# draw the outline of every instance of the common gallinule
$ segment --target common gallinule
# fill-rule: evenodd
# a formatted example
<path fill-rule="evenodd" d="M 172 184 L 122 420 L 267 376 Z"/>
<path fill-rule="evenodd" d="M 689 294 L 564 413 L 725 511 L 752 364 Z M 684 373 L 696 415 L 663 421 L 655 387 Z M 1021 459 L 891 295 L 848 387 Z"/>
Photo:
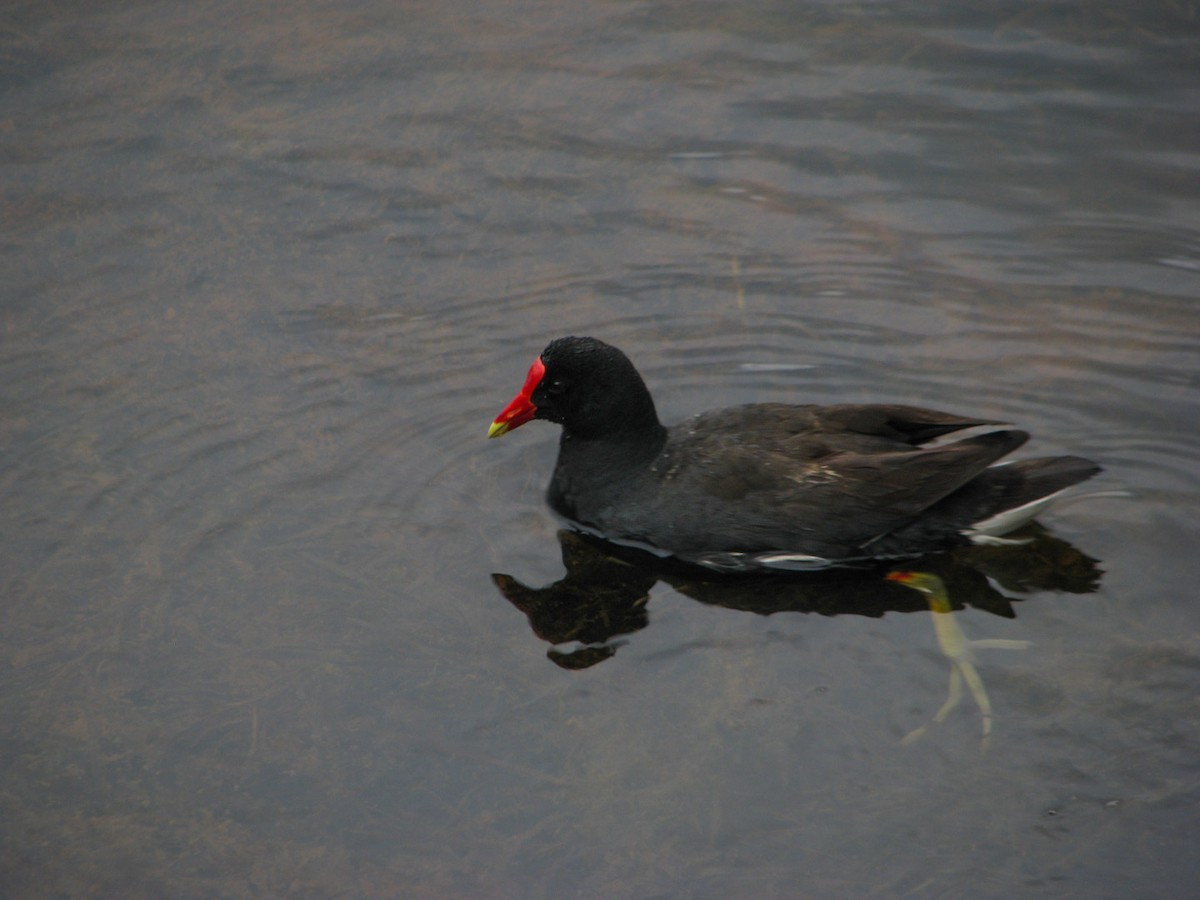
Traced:
<path fill-rule="evenodd" d="M 1081 457 L 1061 456 L 990 465 L 1026 442 L 1028 433 L 1012 429 L 997 430 L 930 447 L 921 446 L 944 435 L 970 427 L 1003 423 L 900 405 L 793 405 L 758 403 L 710 411 L 668 428 L 661 424 L 645 383 L 623 351 L 591 337 L 563 337 L 550 343 L 531 367 L 521 391 L 491 424 L 488 437 L 498 437 L 536 417 L 562 425 L 559 455 L 546 497 L 553 509 L 583 531 L 719 570 L 809 569 L 872 559 L 906 557 L 981 542 L 992 542 L 1038 515 L 1061 491 L 1094 475 L 1101 467 Z"/>

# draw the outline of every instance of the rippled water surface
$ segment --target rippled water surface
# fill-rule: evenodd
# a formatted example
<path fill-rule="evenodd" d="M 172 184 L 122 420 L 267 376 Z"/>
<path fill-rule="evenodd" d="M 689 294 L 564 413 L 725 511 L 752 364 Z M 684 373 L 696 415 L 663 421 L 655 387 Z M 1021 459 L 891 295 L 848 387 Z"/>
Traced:
<path fill-rule="evenodd" d="M 0 260 L 0 630 L 0 879 L 6 897 L 406 897 L 1179 896 L 1200 881 L 1200 476 L 1200 14 L 1195 3 L 390 2 L 76 2 L 8 4 L 0 14 Z M 974 662 L 995 716 L 988 749 L 973 693 L 914 742 L 903 739 L 939 712 L 953 667 L 922 596 L 873 574 L 798 584 L 714 584 L 618 562 L 559 533 L 540 497 L 555 457 L 556 430 L 539 422 L 490 443 L 484 432 L 550 337 L 591 332 L 625 348 L 647 377 L 665 420 L 736 401 L 905 402 L 1016 422 L 1036 435 L 1028 453 L 1079 453 L 1103 463 L 1098 495 L 1053 512 L 1033 544 L 928 561 L 946 580 L 961 638 L 1033 642 L 1027 649 L 979 648 Z"/>

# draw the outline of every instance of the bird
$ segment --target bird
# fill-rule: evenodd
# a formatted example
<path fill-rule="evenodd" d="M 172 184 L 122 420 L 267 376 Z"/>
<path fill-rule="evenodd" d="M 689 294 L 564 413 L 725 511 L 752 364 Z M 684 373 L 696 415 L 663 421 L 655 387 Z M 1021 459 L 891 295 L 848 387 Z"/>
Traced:
<path fill-rule="evenodd" d="M 558 456 L 545 498 L 572 529 L 716 571 L 809 570 L 911 557 L 973 544 L 1007 542 L 1003 536 L 1034 518 L 1067 489 L 1102 471 L 1096 463 L 1078 456 L 1054 456 L 992 465 L 1028 441 L 1028 433 L 1001 422 L 897 404 L 801 405 L 754 403 L 707 411 L 670 427 L 661 424 L 648 386 L 625 352 L 594 337 L 565 336 L 551 341 L 533 363 L 519 392 L 491 423 L 487 436 L 497 438 L 537 418 L 561 426 Z M 945 435 L 982 426 L 998 428 L 928 446 Z"/>

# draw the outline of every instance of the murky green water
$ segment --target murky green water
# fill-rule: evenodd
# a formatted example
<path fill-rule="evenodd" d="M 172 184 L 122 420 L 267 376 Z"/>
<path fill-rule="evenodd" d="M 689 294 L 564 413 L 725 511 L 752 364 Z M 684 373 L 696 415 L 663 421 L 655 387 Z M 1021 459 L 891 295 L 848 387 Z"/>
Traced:
<path fill-rule="evenodd" d="M 1200 879 L 1200 607 L 1195 537 L 1200 529 L 1200 156 L 1200 12 L 1194 4 L 664 3 L 11 3 L 0 15 L 1 294 L 0 308 L 0 879 L 5 897 L 411 897 L 1178 896 Z M 1035 433 L 1030 453 L 1080 453 L 1104 464 L 1100 496 L 1057 511 L 1030 551 L 939 560 L 964 638 L 1033 642 L 1020 652 L 981 648 L 973 659 L 995 715 L 989 750 L 981 751 L 981 713 L 970 693 L 916 743 L 901 743 L 943 705 L 951 667 L 921 596 L 869 574 L 835 582 L 730 586 L 626 567 L 560 537 L 541 499 L 557 436 L 543 424 L 488 443 L 485 429 L 550 337 L 589 332 L 625 348 L 648 378 L 665 420 L 731 402 L 897 401 L 1010 420 Z"/>

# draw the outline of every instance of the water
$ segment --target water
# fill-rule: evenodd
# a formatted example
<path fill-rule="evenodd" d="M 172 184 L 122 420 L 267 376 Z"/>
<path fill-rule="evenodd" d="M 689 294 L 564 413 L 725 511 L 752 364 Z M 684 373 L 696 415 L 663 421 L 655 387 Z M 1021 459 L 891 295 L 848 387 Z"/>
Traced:
<path fill-rule="evenodd" d="M 1200 235 L 1199 14 L 1193 4 L 748 4 L 164 3 L 10 4 L 0 16 L 3 301 L 0 305 L 0 575 L 5 676 L 0 685 L 0 875 L 6 896 L 582 897 L 1176 895 L 1200 878 L 1200 607 L 1197 602 Z M 536 423 L 498 442 L 483 435 L 548 339 L 589 331 L 626 349 L 648 378 L 665 420 L 736 401 L 900 401 L 1014 421 L 1036 435 L 1029 452 L 1086 454 L 1106 466 L 1095 497 L 1044 518 L 1053 533 L 1026 556 L 942 561 L 964 637 L 1034 642 L 1023 652 L 981 649 L 974 658 L 996 716 L 989 750 L 981 751 L 981 714 L 970 696 L 915 743 L 901 743 L 943 704 L 949 670 L 921 596 L 885 582 L 737 588 L 621 568 L 567 542 L 573 577 L 591 590 L 580 612 L 560 615 L 564 552 L 540 495 L 554 459 L 554 429 Z M 529 620 L 492 578 L 524 602 L 550 601 Z"/>

